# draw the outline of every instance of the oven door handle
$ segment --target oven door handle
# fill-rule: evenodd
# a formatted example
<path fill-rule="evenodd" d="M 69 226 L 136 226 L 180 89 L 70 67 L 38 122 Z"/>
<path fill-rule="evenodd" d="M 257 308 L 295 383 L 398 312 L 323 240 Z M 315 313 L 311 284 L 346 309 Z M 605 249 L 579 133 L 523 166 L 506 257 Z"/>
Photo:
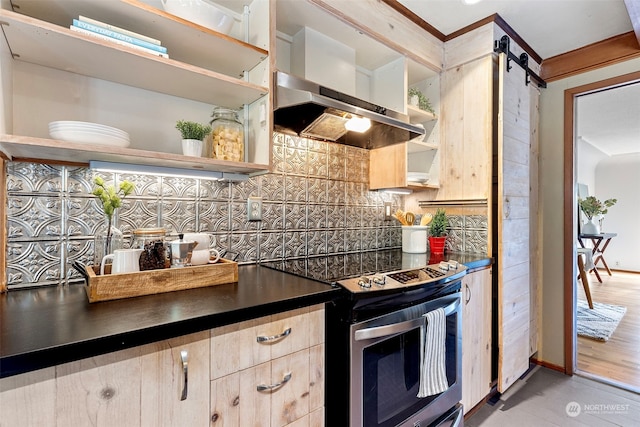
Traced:
<path fill-rule="evenodd" d="M 357 330 L 355 332 L 355 340 L 359 341 L 383 337 L 405 332 L 415 328 L 423 326 L 425 321 L 424 314 L 419 317 L 402 322 L 381 326 L 373 327 Z M 444 308 L 445 316 L 448 316 L 457 310 L 460 304 L 460 300 L 458 297 L 456 300 Z"/>

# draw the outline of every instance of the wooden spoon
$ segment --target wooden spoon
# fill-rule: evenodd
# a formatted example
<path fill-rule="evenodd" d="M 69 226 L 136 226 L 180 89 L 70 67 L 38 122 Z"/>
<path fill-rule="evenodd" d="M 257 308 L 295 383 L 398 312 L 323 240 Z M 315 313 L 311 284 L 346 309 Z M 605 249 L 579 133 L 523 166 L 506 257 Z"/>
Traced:
<path fill-rule="evenodd" d="M 413 225 L 415 220 L 415 215 L 411 212 L 406 212 L 405 214 L 405 218 L 407 225 Z"/>
<path fill-rule="evenodd" d="M 431 213 L 425 213 L 422 217 L 420 223 L 421 226 L 425 226 L 429 224 L 431 221 L 433 217 Z"/>

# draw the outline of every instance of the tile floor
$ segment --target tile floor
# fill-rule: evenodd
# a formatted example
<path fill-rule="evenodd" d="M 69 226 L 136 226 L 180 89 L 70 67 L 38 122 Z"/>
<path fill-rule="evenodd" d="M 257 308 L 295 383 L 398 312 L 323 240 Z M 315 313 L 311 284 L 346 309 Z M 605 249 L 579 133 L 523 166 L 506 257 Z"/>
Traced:
<path fill-rule="evenodd" d="M 570 377 L 558 372 L 537 366 L 514 387 L 518 388 L 513 392 L 509 390 L 493 405 L 487 403 L 477 412 L 465 421 L 465 427 L 501 427 L 505 426 L 536 427 L 559 426 L 563 427 L 584 426 L 640 426 L 640 395 L 578 376 Z"/>

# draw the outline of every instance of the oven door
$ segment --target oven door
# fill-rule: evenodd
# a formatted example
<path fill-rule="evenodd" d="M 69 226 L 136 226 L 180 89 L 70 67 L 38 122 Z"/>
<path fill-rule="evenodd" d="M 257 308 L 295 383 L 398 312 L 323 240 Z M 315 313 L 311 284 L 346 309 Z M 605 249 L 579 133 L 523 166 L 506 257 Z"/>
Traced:
<path fill-rule="evenodd" d="M 351 364 L 350 423 L 352 427 L 425 426 L 429 425 L 456 405 L 461 399 L 461 313 L 460 294 L 456 293 L 394 312 L 351 326 Z M 439 308 L 444 308 L 446 317 L 446 372 L 449 388 L 442 393 L 424 398 L 418 398 L 422 352 L 426 330 L 424 314 Z"/>

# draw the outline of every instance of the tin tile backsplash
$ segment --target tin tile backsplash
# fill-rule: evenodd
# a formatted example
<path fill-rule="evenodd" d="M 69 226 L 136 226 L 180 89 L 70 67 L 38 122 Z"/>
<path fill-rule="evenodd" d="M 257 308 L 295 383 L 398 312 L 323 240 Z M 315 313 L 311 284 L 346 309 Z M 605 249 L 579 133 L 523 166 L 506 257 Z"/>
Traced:
<path fill-rule="evenodd" d="M 243 182 L 233 182 L 133 174 L 100 174 L 109 183 L 131 180 L 136 186 L 135 193 L 128 196 L 114 216 L 116 226 L 122 230 L 128 242 L 135 228 L 163 226 L 175 238 L 179 232 L 208 232 L 213 245 L 244 263 L 385 248 L 401 247 L 401 230 L 397 221 L 383 221 L 384 201 L 392 201 L 393 210 L 404 207 L 401 196 L 368 190 L 369 155 L 367 150 L 276 133 L 274 137 L 273 173 L 257 176 Z M 92 192 L 94 171 L 82 167 L 7 162 L 7 281 L 10 289 L 35 286 L 64 284 L 81 280 L 78 274 L 71 266 L 73 260 L 89 265 L 93 260 L 93 233 L 104 222 L 101 208 Z M 453 220 L 447 245 L 450 250 L 477 252 L 486 251 L 487 232 L 486 218 L 459 217 Z M 262 197 L 262 221 L 247 221 L 247 198 Z"/>

